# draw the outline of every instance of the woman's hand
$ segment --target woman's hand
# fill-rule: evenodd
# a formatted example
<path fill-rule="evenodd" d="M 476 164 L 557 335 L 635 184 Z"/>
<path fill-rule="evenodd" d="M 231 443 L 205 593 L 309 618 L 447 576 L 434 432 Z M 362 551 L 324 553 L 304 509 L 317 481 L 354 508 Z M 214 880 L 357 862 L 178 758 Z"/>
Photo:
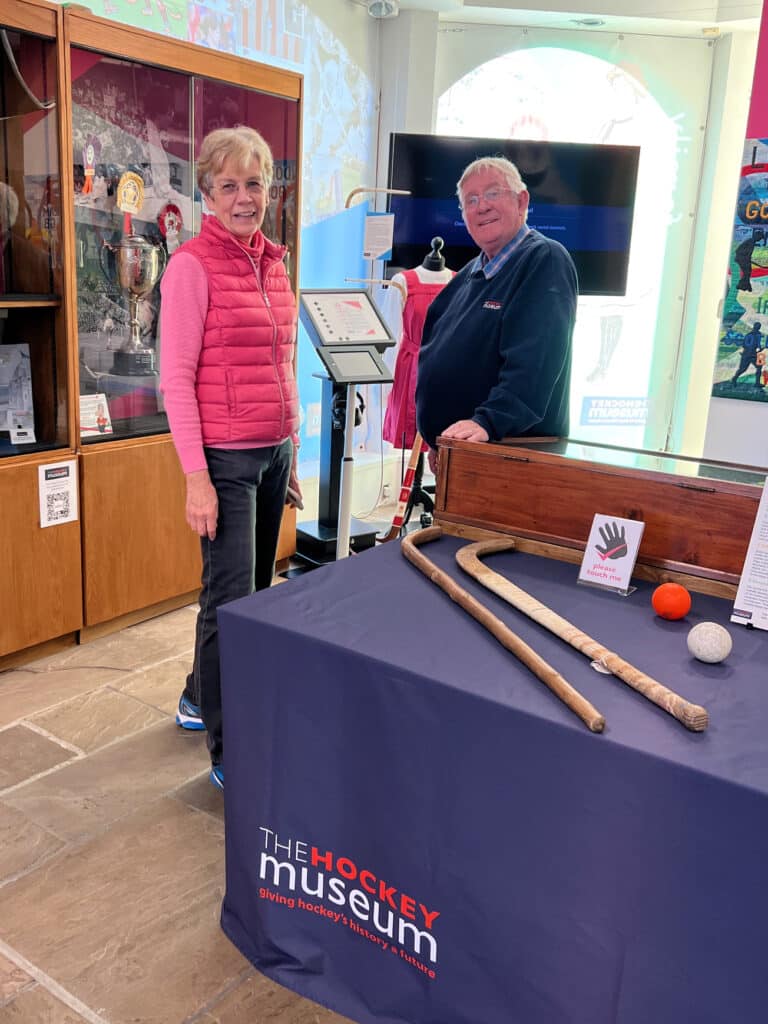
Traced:
<path fill-rule="evenodd" d="M 216 492 L 211 482 L 208 469 L 187 473 L 186 517 L 188 524 L 200 537 L 207 537 L 211 540 L 215 539 L 217 526 L 218 512 L 218 500 Z"/>
<path fill-rule="evenodd" d="M 286 504 L 291 507 L 301 510 L 303 509 L 303 497 L 297 474 L 297 467 L 295 459 L 289 475 L 288 489 L 286 497 Z"/>

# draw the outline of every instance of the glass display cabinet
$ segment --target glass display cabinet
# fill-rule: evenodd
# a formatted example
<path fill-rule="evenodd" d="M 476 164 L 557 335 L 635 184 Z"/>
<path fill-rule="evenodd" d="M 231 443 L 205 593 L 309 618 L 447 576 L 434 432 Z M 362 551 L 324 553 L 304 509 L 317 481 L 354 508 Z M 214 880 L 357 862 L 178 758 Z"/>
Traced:
<path fill-rule="evenodd" d="M 275 179 L 263 230 L 268 237 L 287 245 L 291 256 L 296 252 L 296 170 L 298 151 L 298 101 L 203 76 L 154 66 L 74 46 L 70 50 L 72 89 L 72 125 L 80 410 L 80 433 L 84 444 L 164 433 L 168 427 L 158 386 L 162 344 L 159 334 L 160 280 L 168 259 L 182 242 L 200 232 L 202 199 L 194 181 L 194 160 L 204 136 L 215 128 L 246 124 L 256 126 L 270 144 L 275 158 Z"/>
<path fill-rule="evenodd" d="M 200 587 L 199 541 L 186 525 L 184 514 L 185 484 L 170 437 L 159 382 L 162 348 L 160 312 L 162 273 L 177 247 L 200 230 L 203 200 L 195 184 L 195 159 L 204 135 L 212 129 L 249 123 L 269 141 L 275 160 L 275 178 L 265 234 L 289 247 L 289 270 L 296 268 L 301 76 L 95 18 L 82 8 L 67 8 L 63 14 L 71 84 L 71 207 L 74 217 L 73 262 L 76 291 L 76 345 L 79 386 L 78 427 L 81 449 L 84 558 L 84 636 L 136 613 L 188 600 Z M 295 540 L 295 519 L 287 518 L 279 558 L 291 553 Z"/>
<path fill-rule="evenodd" d="M 0 29 L 0 239 L 0 458 L 67 446 L 66 397 L 66 351 L 62 317 L 61 191 L 58 134 L 57 40 L 6 26 Z"/>
<path fill-rule="evenodd" d="M 63 52 L 60 40 L 61 11 L 52 4 L 21 0 L 3 7 L 0 13 L 0 501 L 4 539 L 3 569 L 0 573 L 0 657 L 80 628 L 82 620 L 80 533 L 76 506 L 76 487 L 48 494 L 57 506 L 49 520 L 44 519 L 41 478 L 52 464 L 65 462 L 60 471 L 76 484 L 77 466 L 73 443 L 73 413 L 70 400 L 66 280 L 64 261 L 61 156 L 63 149 Z"/>
<path fill-rule="evenodd" d="M 0 667 L 45 642 L 64 637 L 86 639 L 191 600 L 200 584 L 199 541 L 184 522 L 185 484 L 170 436 L 158 383 L 163 348 L 159 328 L 160 280 L 174 249 L 200 230 L 203 205 L 193 176 L 201 139 L 210 129 L 248 123 L 262 132 L 275 154 L 275 172 L 265 234 L 288 247 L 287 266 L 296 287 L 302 76 L 94 17 L 85 7 L 61 7 L 43 0 L 15 0 L 0 10 L 0 506 L 6 542 L 0 584 Z M 63 463 L 72 486 L 54 498 L 60 521 L 45 522 L 43 473 Z M 295 547 L 295 513 L 287 512 L 277 557 L 286 558 Z"/>
<path fill-rule="evenodd" d="M 159 350 L 158 338 L 159 284 L 169 253 L 192 235 L 194 227 L 193 203 L 190 86 L 188 75 L 71 47 L 70 56 L 72 87 L 72 128 L 78 355 L 80 394 L 80 433 L 84 444 L 116 438 L 146 436 L 168 430 L 158 386 Z"/>

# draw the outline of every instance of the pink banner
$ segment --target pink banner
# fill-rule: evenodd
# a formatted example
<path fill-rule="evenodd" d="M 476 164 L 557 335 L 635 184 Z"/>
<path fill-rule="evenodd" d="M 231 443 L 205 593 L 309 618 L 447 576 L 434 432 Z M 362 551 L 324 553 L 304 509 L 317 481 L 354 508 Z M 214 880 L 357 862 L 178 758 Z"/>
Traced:
<path fill-rule="evenodd" d="M 754 73 L 750 106 L 747 127 L 747 138 L 760 138 L 768 135 L 768 4 L 763 8 Z"/>

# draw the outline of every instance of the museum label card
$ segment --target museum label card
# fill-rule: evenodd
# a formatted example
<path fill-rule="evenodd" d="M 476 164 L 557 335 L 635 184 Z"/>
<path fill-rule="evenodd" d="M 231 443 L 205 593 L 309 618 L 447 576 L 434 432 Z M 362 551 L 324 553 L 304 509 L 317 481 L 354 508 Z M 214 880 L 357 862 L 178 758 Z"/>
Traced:
<path fill-rule="evenodd" d="M 80 431 L 81 437 L 89 437 L 107 434 L 112 434 L 113 430 L 106 395 L 102 393 L 80 396 Z"/>
<path fill-rule="evenodd" d="M 367 214 L 365 221 L 365 229 L 363 245 L 363 257 L 370 260 L 381 259 L 386 260 L 391 258 L 394 224 L 394 214 L 372 212 Z"/>
<path fill-rule="evenodd" d="M 23 410 L 20 411 L 12 410 L 8 414 L 8 425 L 10 442 L 15 445 L 34 443 L 36 440 L 34 426 L 34 417 L 32 412 Z"/>
<path fill-rule="evenodd" d="M 732 622 L 751 626 L 762 629 L 768 629 L 768 478 L 764 485 L 739 584 L 731 617 Z"/>
<path fill-rule="evenodd" d="M 612 590 L 625 595 L 632 593 L 631 579 L 644 529 L 645 522 L 595 514 L 578 576 L 578 582 Z"/>

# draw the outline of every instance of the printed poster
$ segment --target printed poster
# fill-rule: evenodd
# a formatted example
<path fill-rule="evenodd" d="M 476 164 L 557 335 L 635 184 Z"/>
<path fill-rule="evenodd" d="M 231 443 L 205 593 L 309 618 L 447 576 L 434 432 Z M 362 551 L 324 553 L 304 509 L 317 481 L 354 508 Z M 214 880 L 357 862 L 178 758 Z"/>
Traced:
<path fill-rule="evenodd" d="M 0 431 L 10 431 L 12 443 L 34 442 L 34 424 L 32 378 L 29 347 L 27 343 L 0 344 Z"/>
<path fill-rule="evenodd" d="M 745 143 L 733 233 L 730 247 L 726 294 L 724 300 L 712 390 L 712 397 L 768 403 L 768 247 L 768 138 L 748 138 Z"/>

